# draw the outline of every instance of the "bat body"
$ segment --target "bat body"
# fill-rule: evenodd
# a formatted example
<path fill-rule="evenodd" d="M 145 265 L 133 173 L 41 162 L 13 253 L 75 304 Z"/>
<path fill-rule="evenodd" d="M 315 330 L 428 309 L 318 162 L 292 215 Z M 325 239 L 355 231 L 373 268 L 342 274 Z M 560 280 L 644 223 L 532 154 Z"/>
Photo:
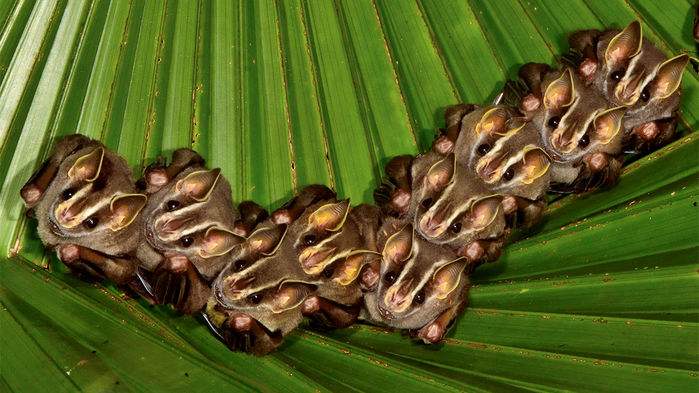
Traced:
<path fill-rule="evenodd" d="M 268 352 L 281 343 L 281 339 L 298 325 L 304 316 L 308 316 L 327 327 L 340 327 L 349 325 L 357 319 L 362 298 L 361 272 L 376 253 L 375 235 L 378 224 L 378 208 L 364 205 L 352 208 L 347 200 L 338 202 L 332 193 L 312 188 L 306 190 L 286 207 L 276 211 L 268 221 L 261 224 L 245 242 L 240 253 L 232 256 L 235 260 L 219 275 L 213 286 L 213 295 L 207 308 L 210 319 L 232 349 L 249 351 L 259 354 Z"/>
<path fill-rule="evenodd" d="M 233 204 L 229 185 L 218 169 L 209 170 L 204 165 L 204 160 L 195 152 L 189 149 L 179 149 L 174 152 L 172 162 L 167 166 L 160 165 L 148 167 L 140 184 L 149 193 L 148 202 L 143 210 L 143 228 L 144 238 L 137 250 L 142 269 L 139 273 L 144 285 L 157 302 L 173 304 L 180 312 L 191 313 L 202 309 L 209 297 L 210 283 L 228 263 L 228 254 L 244 240 L 246 224 Z M 253 221 L 258 218 L 259 211 L 249 209 Z"/>
<path fill-rule="evenodd" d="M 689 60 L 688 55 L 682 54 L 668 59 L 664 53 L 642 36 L 642 29 L 639 22 L 635 21 L 622 30 L 613 29 L 605 31 L 589 30 L 580 31 L 571 35 L 569 39 L 572 49 L 582 54 L 582 59 L 578 65 L 578 72 L 583 81 L 605 97 L 611 106 L 623 106 L 627 108 L 624 120 L 623 142 L 626 149 L 636 151 L 657 147 L 668 141 L 674 134 L 681 93 L 679 88 L 683 70 Z"/>
<path fill-rule="evenodd" d="M 454 319 L 467 303 L 467 294 L 469 283 L 466 269 L 468 261 L 451 250 L 426 240 L 414 230 L 411 223 L 399 219 L 389 218 L 383 224 L 378 234 L 379 247 L 381 251 L 381 260 L 379 276 L 374 289 L 365 295 L 365 313 L 363 317 L 372 322 L 387 326 L 414 331 L 425 343 L 435 343 L 441 340 Z"/>
<path fill-rule="evenodd" d="M 625 106 L 613 106 L 592 86 L 587 85 L 572 69 L 552 70 L 544 64 L 528 63 L 520 69 L 519 74 L 528 86 L 530 93 L 523 98 L 519 106 L 525 117 L 540 134 L 543 147 L 551 159 L 551 189 L 561 192 L 588 191 L 603 186 L 613 185 L 617 181 L 623 159 L 622 148 L 624 116 L 627 110 Z"/>
<path fill-rule="evenodd" d="M 119 284 L 126 284 L 132 277 L 137 264 L 132 255 L 142 237 L 140 212 L 146 203 L 146 196 L 136 191 L 130 169 L 124 159 L 109 150 L 102 144 L 81 135 L 70 135 L 57 142 L 49 158 L 21 190 L 22 197 L 37 219 L 39 236 L 44 244 L 56 250 L 60 259 L 73 270 L 95 278 L 107 278 Z"/>

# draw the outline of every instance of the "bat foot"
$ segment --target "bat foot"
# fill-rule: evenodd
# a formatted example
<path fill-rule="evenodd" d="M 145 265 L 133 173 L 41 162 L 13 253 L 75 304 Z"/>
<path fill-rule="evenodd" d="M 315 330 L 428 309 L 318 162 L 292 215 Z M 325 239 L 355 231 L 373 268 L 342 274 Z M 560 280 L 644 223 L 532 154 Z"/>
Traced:
<path fill-rule="evenodd" d="M 433 144 L 433 150 L 437 153 L 442 155 L 446 155 L 452 152 L 454 148 L 454 142 L 446 135 L 442 135 L 436 138 Z"/>
<path fill-rule="evenodd" d="M 42 190 L 37 186 L 33 184 L 28 184 L 21 189 L 20 194 L 25 203 L 26 206 L 34 206 L 40 199 L 43 194 Z"/>
<path fill-rule="evenodd" d="M 317 327 L 328 329 L 343 328 L 351 325 L 355 323 L 359 314 L 359 305 L 349 306 L 343 305 L 318 296 L 311 296 L 304 301 L 301 311 L 304 316 L 311 318 L 313 324 Z"/>
<path fill-rule="evenodd" d="M 428 344 L 436 344 L 443 340 L 446 331 L 440 324 L 436 323 L 431 323 L 420 329 L 417 333 L 417 337 L 422 340 L 423 343 Z"/>
<path fill-rule="evenodd" d="M 61 261 L 67 265 L 76 262 L 80 259 L 80 251 L 79 246 L 72 244 L 64 244 L 56 246 L 56 249 L 58 256 Z"/>
<path fill-rule="evenodd" d="M 242 313 L 234 313 L 228 310 L 218 309 L 217 312 L 221 312 L 227 315 L 227 319 L 218 327 L 206 313 L 202 313 L 203 318 L 207 325 L 213 335 L 227 346 L 231 351 L 249 353 L 259 356 L 267 354 L 275 350 L 283 342 L 283 336 L 279 331 L 272 332 L 249 315 Z"/>

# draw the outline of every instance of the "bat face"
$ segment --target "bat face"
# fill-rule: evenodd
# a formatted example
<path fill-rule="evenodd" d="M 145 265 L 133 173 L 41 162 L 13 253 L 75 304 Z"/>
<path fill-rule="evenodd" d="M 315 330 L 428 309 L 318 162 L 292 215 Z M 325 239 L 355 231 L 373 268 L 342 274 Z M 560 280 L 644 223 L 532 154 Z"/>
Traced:
<path fill-rule="evenodd" d="M 77 244 L 109 255 L 121 255 L 129 253 L 135 249 L 139 236 L 140 213 L 146 202 L 146 195 L 136 193 L 129 167 L 123 159 L 108 150 L 100 143 L 81 136 L 70 136 L 59 142 L 55 148 L 54 153 L 41 170 L 44 174 L 53 169 L 55 172 L 49 183 L 45 185 L 46 175 L 37 174 L 23 189 L 23 197 L 27 196 L 26 190 L 42 190 L 39 198 L 34 199 L 29 205 L 33 205 L 39 224 L 39 233 L 44 243 L 53 246 L 60 244 Z"/>
<path fill-rule="evenodd" d="M 416 159 L 415 167 L 425 175 L 416 176 L 414 198 L 415 230 L 427 240 L 441 244 L 448 244 L 457 249 L 467 245 L 474 240 L 501 237 L 507 230 L 505 212 L 501 205 L 505 196 L 514 196 L 534 200 L 542 197 L 548 185 L 549 159 L 538 144 L 538 132 L 514 117 L 509 109 L 502 107 L 494 107 L 476 111 L 464 117 L 454 151 L 441 158 L 427 155 Z"/>
<path fill-rule="evenodd" d="M 596 59 L 587 59 L 580 67 L 581 75 L 614 106 L 624 106 L 628 108 L 624 126 L 628 133 L 627 140 L 634 136 L 639 144 L 648 143 L 659 137 L 660 131 L 657 126 L 653 127 L 647 124 L 655 121 L 672 117 L 679 106 L 680 98 L 679 88 L 683 71 L 690 58 L 685 53 L 669 59 L 649 41 L 643 39 L 641 24 L 636 20 L 622 30 L 609 30 L 600 35 L 596 48 Z"/>
<path fill-rule="evenodd" d="M 245 240 L 230 252 L 229 263 L 212 285 L 212 295 L 206 307 L 206 318 L 212 329 L 231 350 L 249 352 L 260 355 L 270 352 L 282 343 L 282 336 L 297 326 L 302 317 L 297 305 L 290 304 L 291 299 L 284 297 L 290 294 L 305 297 L 305 286 L 287 283 L 277 286 L 265 286 L 255 293 L 244 296 L 237 292 L 247 286 L 253 284 L 245 271 L 252 270 L 258 263 L 274 253 L 287 232 L 287 224 L 275 224 L 271 218 L 259 224 Z M 282 268 L 277 271 L 282 274 L 286 270 Z"/>
<path fill-rule="evenodd" d="M 296 327 L 304 316 L 324 311 L 330 311 L 330 324 L 349 324 L 357 318 L 344 312 L 342 306 L 356 306 L 361 300 L 362 294 L 358 278 L 363 268 L 370 261 L 366 254 L 376 254 L 375 250 L 366 250 L 365 245 L 372 242 L 378 225 L 360 225 L 378 221 L 378 207 L 362 206 L 352 209 L 347 201 L 337 201 L 333 198 L 314 203 L 290 223 L 273 224 L 276 213 L 230 254 L 231 263 L 221 273 L 213 285 L 213 299 L 207 311 L 214 317 L 224 312 L 229 336 L 240 338 L 241 327 L 232 326 L 234 320 L 243 320 L 254 328 L 243 327 L 242 331 L 256 331 L 256 339 L 264 343 L 265 350 L 252 348 L 252 352 L 267 352 L 273 349 L 281 342 L 281 338 Z M 308 310 L 305 301 L 312 298 L 314 304 L 323 304 L 319 309 Z M 344 319 L 333 319 L 332 315 L 338 316 L 338 309 Z"/>
<path fill-rule="evenodd" d="M 393 327 L 405 329 L 419 329 L 427 325 L 448 309 L 464 302 L 467 294 L 468 280 L 465 270 L 467 261 L 448 249 L 425 240 L 413 229 L 411 224 L 395 220 L 383 224 L 379 237 L 382 248 L 382 256 L 379 281 L 375 291 L 365 294 L 365 302 L 368 314 L 372 320 Z"/>
<path fill-rule="evenodd" d="M 214 282 L 212 287 L 214 299 L 223 308 L 247 315 L 257 321 L 270 331 L 286 334 L 298 325 L 302 318 L 300 307 L 305 298 L 315 289 L 313 281 L 309 280 L 297 264 L 292 260 L 279 259 L 259 252 L 257 260 L 248 260 L 249 265 L 241 269 L 233 263 L 226 268 Z M 286 240 L 288 228 L 281 228 L 283 233 L 277 248 Z M 248 239 L 241 248 L 247 248 L 254 247 L 255 240 Z"/>
<path fill-rule="evenodd" d="M 208 170 L 198 164 L 183 170 L 173 179 L 149 197 L 149 201 L 143 212 L 145 219 L 144 225 L 146 238 L 150 247 L 167 258 L 172 256 L 183 257 L 192 262 L 202 276 L 211 281 L 225 265 L 228 253 L 244 239 L 233 231 L 238 214 L 232 203 L 228 182 L 221 176 L 218 169 Z"/>
<path fill-rule="evenodd" d="M 600 173 L 604 174 L 606 181 L 613 182 L 616 176 L 611 169 L 616 167 L 609 162 L 620 157 L 622 152 L 623 128 L 623 121 L 626 111 L 625 107 L 609 107 L 607 100 L 594 89 L 585 85 L 569 68 L 561 72 L 551 72 L 545 76 L 541 85 L 541 102 L 537 109 L 528 114 L 533 124 L 541 133 L 542 141 L 553 162 L 552 182 L 570 185 L 583 184 L 590 184 L 590 178 Z"/>

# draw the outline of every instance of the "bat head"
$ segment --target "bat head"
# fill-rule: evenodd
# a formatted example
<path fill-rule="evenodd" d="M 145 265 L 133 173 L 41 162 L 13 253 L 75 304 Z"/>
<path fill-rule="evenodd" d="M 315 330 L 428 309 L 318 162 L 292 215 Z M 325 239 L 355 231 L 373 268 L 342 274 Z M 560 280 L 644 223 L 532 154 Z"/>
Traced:
<path fill-rule="evenodd" d="M 660 137 L 658 131 L 653 132 L 645 124 L 672 117 L 679 107 L 680 99 L 680 85 L 684 69 L 689 61 L 688 54 L 681 54 L 668 59 L 666 55 L 648 40 L 643 38 L 641 24 L 637 21 L 633 21 L 622 30 L 608 30 L 600 35 L 593 53 L 596 58 L 584 60 L 579 69 L 581 76 L 606 98 L 614 106 L 624 106 L 628 108 L 625 120 L 626 139 L 628 143 L 650 146 L 663 142 L 668 136 Z"/>
<path fill-rule="evenodd" d="M 438 156 L 430 153 L 415 160 L 414 170 L 415 188 L 413 195 L 414 229 L 427 240 L 441 244 L 448 244 L 457 250 L 475 240 L 502 236 L 507 230 L 505 213 L 501 206 L 503 199 L 511 195 L 529 199 L 540 199 L 548 186 L 550 160 L 538 144 L 538 134 L 520 119 L 515 118 L 510 110 L 504 107 L 493 107 L 473 112 L 465 117 L 453 152 L 444 156 Z"/>
<path fill-rule="evenodd" d="M 129 254 L 137 245 L 139 234 L 140 213 L 144 207 L 147 197 L 136 192 L 130 169 L 123 159 L 108 150 L 101 143 L 78 136 L 83 142 L 76 144 L 76 138 L 69 137 L 57 144 L 54 154 L 45 165 L 43 171 L 49 166 L 55 167 L 55 174 L 34 204 L 35 214 L 39 222 L 39 233 L 45 244 L 52 245 L 69 243 L 79 245 L 111 255 Z"/>
<path fill-rule="evenodd" d="M 397 220 L 387 220 L 379 233 L 379 243 L 381 250 L 380 278 L 375 290 L 365 295 L 365 304 L 370 318 L 379 323 L 402 329 L 419 329 L 426 325 L 447 309 L 463 301 L 467 295 L 468 279 L 466 272 L 467 261 L 446 247 L 427 241 L 413 230 L 412 224 Z"/>
<path fill-rule="evenodd" d="M 221 175 L 219 169 L 209 170 L 199 165 L 194 165 L 183 170 L 174 178 L 149 197 L 148 203 L 143 212 L 146 238 L 150 246 L 163 255 L 182 255 L 192 262 L 202 276 L 209 280 L 215 277 L 225 265 L 227 261 L 227 254 L 243 242 L 244 238 L 235 232 L 234 225 L 238 217 L 238 213 L 233 204 L 228 183 Z"/>
<path fill-rule="evenodd" d="M 552 160 L 552 182 L 566 185 L 583 184 L 591 184 L 589 178 L 598 174 L 611 174 L 610 168 L 615 168 L 609 163 L 622 154 L 623 121 L 627 108 L 622 106 L 610 108 L 607 100 L 592 87 L 585 85 L 578 75 L 567 69 L 561 71 L 550 72 L 544 76 L 541 86 L 541 91 L 535 93 L 540 97 L 541 103 L 537 109 L 527 114 L 533 125 L 541 133 L 542 142 Z M 606 181 L 613 182 L 609 177 Z"/>

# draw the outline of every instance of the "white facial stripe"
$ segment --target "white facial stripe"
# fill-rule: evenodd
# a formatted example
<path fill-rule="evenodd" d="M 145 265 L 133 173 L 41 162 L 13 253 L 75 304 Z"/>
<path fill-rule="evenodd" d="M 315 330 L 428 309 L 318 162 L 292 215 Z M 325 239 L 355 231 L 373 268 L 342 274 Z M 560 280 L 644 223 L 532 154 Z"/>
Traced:
<path fill-rule="evenodd" d="M 413 298 L 427 283 L 429 281 L 433 278 L 434 274 L 437 270 L 450 263 L 451 261 L 445 259 L 441 259 L 435 263 L 431 265 L 430 269 L 423 274 L 417 284 L 418 285 L 414 285 L 411 291 L 408 296 L 409 298 Z M 399 277 L 393 285 L 401 285 L 407 273 L 415 262 L 416 259 L 419 254 L 419 245 L 415 243 L 414 247 L 418 249 L 416 253 L 414 253 L 414 257 L 412 257 L 410 262 L 405 266 Z"/>
<path fill-rule="evenodd" d="M 92 192 L 93 183 L 89 183 L 77 191 L 73 197 L 68 200 L 63 202 L 58 205 L 58 210 L 62 210 L 63 208 L 68 209 L 76 203 L 81 200 Z M 109 205 L 111 201 L 111 198 L 102 198 L 95 204 L 84 208 L 76 218 L 79 218 L 81 221 L 91 216 L 95 213 L 99 211 L 104 207 Z"/>
<path fill-rule="evenodd" d="M 411 256 L 403 267 L 402 271 L 396 281 L 393 285 L 397 285 L 404 280 L 407 273 L 415 262 L 417 256 L 420 252 L 420 248 L 419 244 L 413 241 L 411 252 Z"/>
<path fill-rule="evenodd" d="M 95 205 L 90 206 L 84 210 L 81 214 L 81 217 L 85 217 L 86 218 L 91 216 L 99 211 L 106 206 L 109 206 L 111 198 L 107 199 L 102 198 L 104 199 L 99 200 Z"/>
<path fill-rule="evenodd" d="M 585 134 L 599 112 L 599 110 L 595 110 L 594 112 L 588 113 L 588 117 L 582 122 L 582 127 L 578 122 L 578 127 L 575 131 L 572 137 L 573 145 L 577 146 L 574 141 L 577 141 Z M 574 149 L 568 153 L 572 153 L 575 149 Z"/>
<path fill-rule="evenodd" d="M 501 150 L 504 145 L 513 137 L 519 132 L 521 128 L 519 127 L 508 132 L 496 141 L 495 145 L 493 147 L 483 158 L 493 155 Z"/>
<path fill-rule="evenodd" d="M 513 137 L 517 134 L 520 129 L 519 127 L 508 132 L 496 141 L 495 144 L 489 152 L 481 158 L 477 160 L 477 168 L 480 168 L 484 166 L 498 155 L 498 153 L 502 150 L 504 145 Z M 502 172 L 502 167 L 499 167 L 496 172 Z M 499 179 L 499 176 L 495 177 Z"/>

